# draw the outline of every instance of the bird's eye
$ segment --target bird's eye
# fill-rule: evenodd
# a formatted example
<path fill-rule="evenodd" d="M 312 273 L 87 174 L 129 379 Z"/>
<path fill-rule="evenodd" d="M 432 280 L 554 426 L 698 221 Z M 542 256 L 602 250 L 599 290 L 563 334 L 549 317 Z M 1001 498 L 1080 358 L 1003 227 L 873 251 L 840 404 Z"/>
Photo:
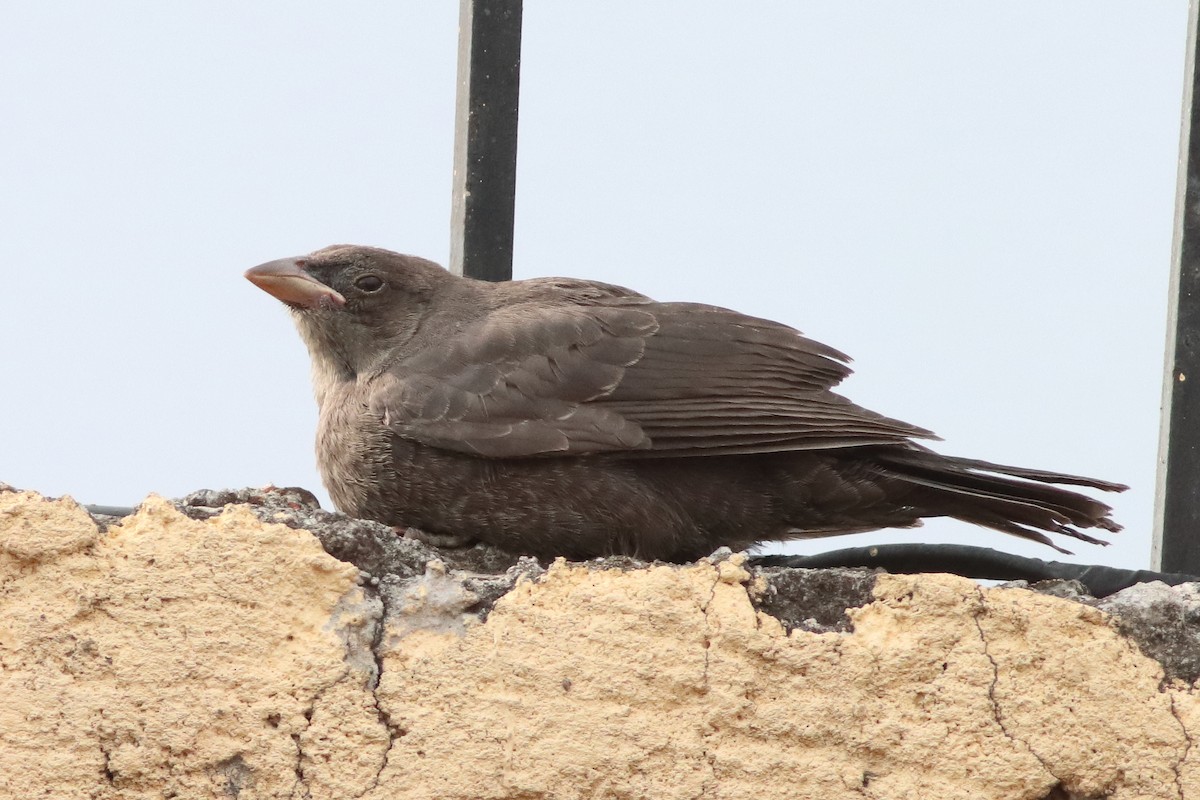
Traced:
<path fill-rule="evenodd" d="M 371 293 L 376 292 L 383 288 L 384 283 L 379 276 L 367 274 L 360 277 L 354 281 L 354 285 L 362 291 Z"/>

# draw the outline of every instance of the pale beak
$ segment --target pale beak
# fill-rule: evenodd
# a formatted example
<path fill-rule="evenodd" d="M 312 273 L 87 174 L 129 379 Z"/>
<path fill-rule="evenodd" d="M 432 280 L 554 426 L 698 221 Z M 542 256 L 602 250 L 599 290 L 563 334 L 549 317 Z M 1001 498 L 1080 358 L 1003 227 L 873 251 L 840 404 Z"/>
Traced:
<path fill-rule="evenodd" d="M 281 259 L 258 265 L 245 272 L 245 277 L 260 288 L 291 307 L 304 309 L 335 308 L 345 305 L 345 298 L 338 292 L 315 278 L 303 269 L 307 261 L 303 257 Z"/>

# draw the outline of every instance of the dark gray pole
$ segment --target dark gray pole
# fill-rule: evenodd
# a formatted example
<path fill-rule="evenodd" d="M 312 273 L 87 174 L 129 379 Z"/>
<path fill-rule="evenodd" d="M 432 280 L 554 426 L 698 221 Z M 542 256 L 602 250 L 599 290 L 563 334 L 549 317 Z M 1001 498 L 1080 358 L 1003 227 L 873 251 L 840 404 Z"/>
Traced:
<path fill-rule="evenodd" d="M 455 274 L 495 281 L 511 279 L 514 223 L 522 0 L 460 0 L 458 79 L 453 184 L 450 268 Z"/>
<path fill-rule="evenodd" d="M 1152 566 L 1159 570 L 1200 574 L 1200 105 L 1196 98 L 1198 0 L 1190 0 L 1189 22 L 1180 153 L 1168 312 L 1167 343 L 1152 560 Z"/>

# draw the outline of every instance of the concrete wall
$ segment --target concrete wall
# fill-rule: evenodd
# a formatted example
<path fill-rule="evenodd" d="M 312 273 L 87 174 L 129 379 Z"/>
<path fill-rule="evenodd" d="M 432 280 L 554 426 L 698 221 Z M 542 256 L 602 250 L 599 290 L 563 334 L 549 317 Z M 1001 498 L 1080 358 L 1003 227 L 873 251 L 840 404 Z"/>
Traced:
<path fill-rule="evenodd" d="M 1185 626 L 1197 606 L 1191 588 L 1154 587 L 1097 604 L 937 575 L 895 576 L 850 571 L 748 570 L 741 556 L 719 557 L 688 566 L 641 565 L 623 560 L 542 567 L 524 559 L 503 574 L 485 575 L 415 545 L 397 555 L 386 532 L 308 509 L 289 498 L 196 511 L 151 497 L 133 517 L 105 529 L 74 502 L 0 490 L 0 796 L 74 798 L 975 798 L 1200 798 L 1199 707 L 1187 661 L 1155 653 L 1156 641 L 1121 628 L 1149 606 Z"/>

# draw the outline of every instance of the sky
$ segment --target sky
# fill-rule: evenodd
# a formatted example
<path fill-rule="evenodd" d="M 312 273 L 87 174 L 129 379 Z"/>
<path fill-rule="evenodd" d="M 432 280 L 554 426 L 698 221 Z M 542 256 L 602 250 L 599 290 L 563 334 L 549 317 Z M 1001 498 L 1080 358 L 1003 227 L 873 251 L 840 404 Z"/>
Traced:
<path fill-rule="evenodd" d="M 1185 0 L 1008 0 L 1004 2 L 557 2 L 526 0 L 514 276 L 570 275 L 629 286 L 658 299 L 709 302 L 790 324 L 856 359 L 842 393 L 868 408 L 936 430 L 946 453 L 1124 481 L 1134 488 L 1110 499 L 1126 529 L 1108 549 L 1077 543 L 1075 562 L 1149 567 L 1187 10 Z M 304 349 L 283 306 L 241 278 L 249 266 L 340 242 L 371 245 L 448 260 L 458 3 L 415 2 L 25 2 L 0 3 L 0 193 L 4 292 L 0 481 L 89 503 L 132 505 L 151 492 L 177 497 L 200 488 L 297 484 L 316 491 L 327 508 L 311 446 L 316 417 Z M 1050 549 L 952 521 L 936 520 L 923 527 L 766 547 L 768 551 L 805 552 L 897 541 L 960 542 L 1055 559 Z"/>

